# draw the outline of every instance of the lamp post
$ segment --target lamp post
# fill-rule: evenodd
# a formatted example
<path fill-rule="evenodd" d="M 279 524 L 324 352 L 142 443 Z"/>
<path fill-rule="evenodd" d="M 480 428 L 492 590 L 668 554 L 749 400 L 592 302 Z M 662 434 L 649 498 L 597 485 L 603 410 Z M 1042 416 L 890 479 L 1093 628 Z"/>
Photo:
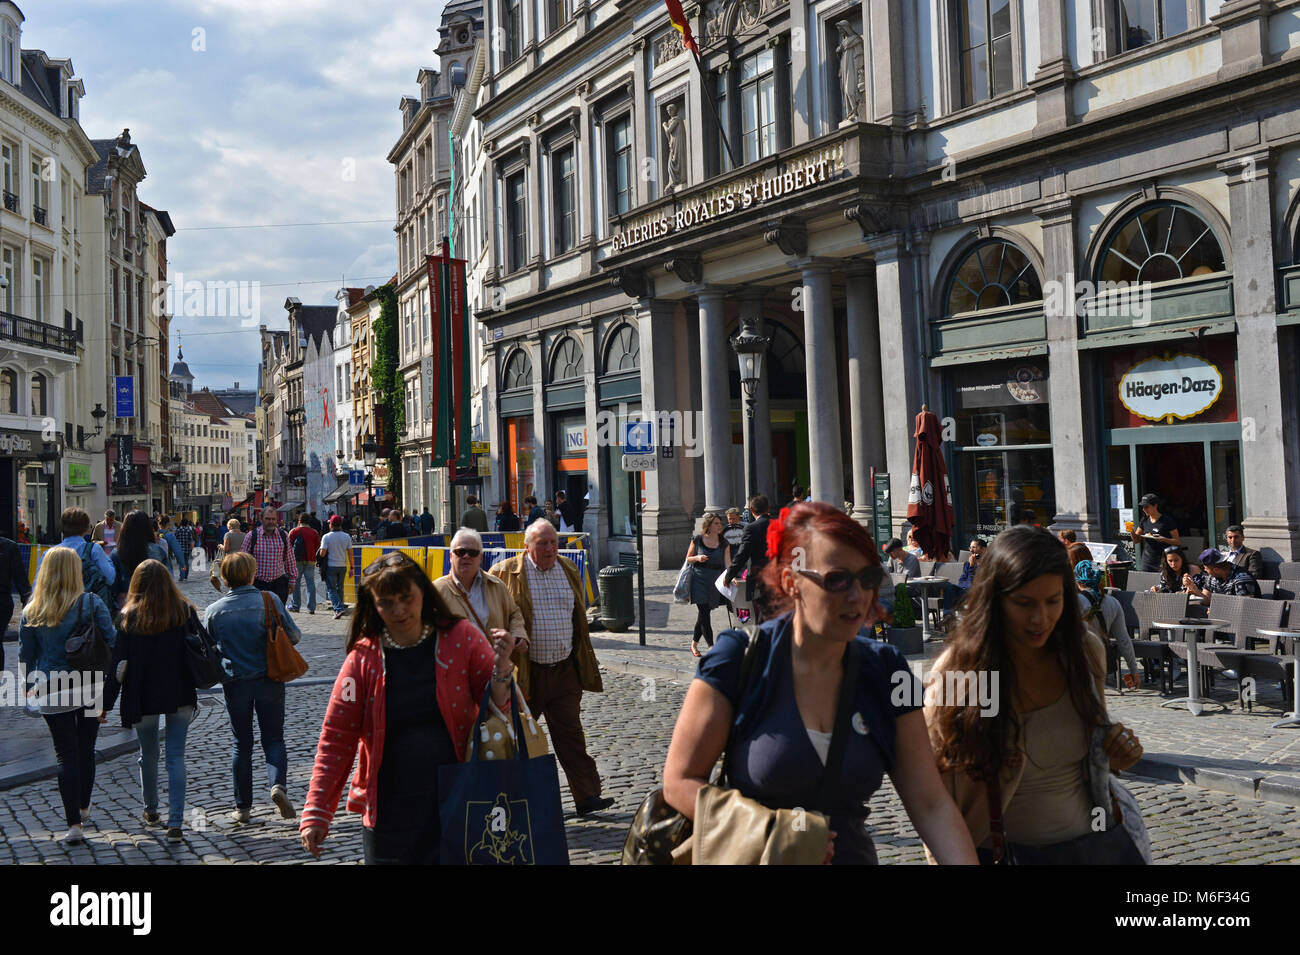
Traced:
<path fill-rule="evenodd" d="M 748 482 L 747 495 L 751 498 L 758 493 L 756 451 L 753 431 L 754 425 L 755 392 L 761 376 L 764 353 L 770 343 L 770 339 L 755 332 L 751 323 L 747 322 L 730 342 L 737 355 L 740 378 L 745 397 L 745 411 L 747 427 L 746 444 L 748 467 Z"/>
<path fill-rule="evenodd" d="M 373 468 L 377 459 L 378 448 L 371 433 L 367 431 L 362 447 L 363 456 L 366 470 L 367 502 L 372 517 L 374 512 L 373 495 Z"/>

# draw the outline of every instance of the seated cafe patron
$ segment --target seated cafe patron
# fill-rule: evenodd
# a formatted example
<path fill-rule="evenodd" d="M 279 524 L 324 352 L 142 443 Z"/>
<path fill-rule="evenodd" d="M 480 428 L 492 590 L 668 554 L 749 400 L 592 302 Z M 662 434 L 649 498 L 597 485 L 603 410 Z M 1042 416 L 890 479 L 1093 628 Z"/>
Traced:
<path fill-rule="evenodd" d="M 1195 576 L 1185 575 L 1184 582 L 1187 592 L 1208 600 L 1213 594 L 1223 594 L 1236 596 L 1261 597 L 1261 592 L 1255 580 L 1246 570 L 1235 565 L 1216 549 L 1210 548 L 1200 553 L 1199 560 L 1204 572 Z"/>

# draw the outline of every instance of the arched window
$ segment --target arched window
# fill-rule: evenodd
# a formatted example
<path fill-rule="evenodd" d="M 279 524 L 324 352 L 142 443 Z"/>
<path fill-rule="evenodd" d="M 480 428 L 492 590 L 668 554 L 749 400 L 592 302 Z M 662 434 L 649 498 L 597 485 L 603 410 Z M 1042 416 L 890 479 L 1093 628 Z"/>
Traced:
<path fill-rule="evenodd" d="M 1029 304 L 1041 300 L 1043 296 L 1039 277 L 1031 261 L 1020 249 L 1006 239 L 994 238 L 979 243 L 971 248 L 954 271 L 946 299 L 946 315 Z"/>
<path fill-rule="evenodd" d="M 612 336 L 606 350 L 605 373 L 610 374 L 639 368 L 639 337 L 631 325 L 623 324 Z"/>
<path fill-rule="evenodd" d="M 1127 216 L 1115 230 L 1100 258 L 1099 279 L 1104 282 L 1162 282 L 1226 271 L 1225 257 L 1218 239 L 1205 219 L 1187 205 L 1170 201 L 1162 201 L 1144 206 Z"/>
<path fill-rule="evenodd" d="M 583 352 L 576 339 L 571 336 L 566 336 L 556 349 L 552 361 L 552 381 L 558 381 L 582 377 L 583 372 Z"/>
<path fill-rule="evenodd" d="M 13 371 L 6 369 L 0 369 L 0 413 L 17 414 L 17 377 Z"/>
<path fill-rule="evenodd" d="M 46 378 L 43 374 L 37 373 L 32 376 L 31 385 L 31 416 L 45 416 L 47 412 Z"/>
<path fill-rule="evenodd" d="M 502 390 L 509 390 L 531 386 L 532 382 L 532 374 L 531 363 L 526 349 L 518 348 L 513 353 L 507 363 L 503 376 L 503 385 Z"/>

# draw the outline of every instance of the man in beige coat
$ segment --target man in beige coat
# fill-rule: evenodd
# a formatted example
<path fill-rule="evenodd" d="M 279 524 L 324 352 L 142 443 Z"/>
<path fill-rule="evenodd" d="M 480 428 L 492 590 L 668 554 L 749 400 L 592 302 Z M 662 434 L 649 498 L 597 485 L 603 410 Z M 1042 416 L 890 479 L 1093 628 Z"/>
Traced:
<path fill-rule="evenodd" d="M 615 800 L 601 796 L 601 781 L 594 761 L 587 752 L 580 712 L 582 691 L 600 692 L 603 688 L 587 625 L 584 596 L 576 565 L 558 554 L 558 536 L 553 525 L 543 519 L 532 523 L 525 532 L 525 553 L 492 566 L 491 574 L 504 581 L 523 618 L 526 634 L 525 650 L 517 655 L 519 684 L 534 713 L 545 718 L 557 758 L 564 769 L 578 813 L 584 815 L 610 807 Z"/>
<path fill-rule="evenodd" d="M 524 619 L 506 584 L 498 578 L 482 572 L 483 546 L 479 533 L 473 529 L 462 526 L 451 540 L 452 572 L 434 581 L 434 587 L 452 609 L 460 612 L 487 636 L 495 629 L 509 630 L 524 654 L 527 649 L 527 636 Z"/>

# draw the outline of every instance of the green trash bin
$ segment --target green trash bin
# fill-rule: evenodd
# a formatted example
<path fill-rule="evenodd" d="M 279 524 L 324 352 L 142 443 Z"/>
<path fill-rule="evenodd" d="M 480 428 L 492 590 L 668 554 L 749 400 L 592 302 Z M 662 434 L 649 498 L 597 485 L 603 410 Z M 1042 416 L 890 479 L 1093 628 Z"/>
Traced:
<path fill-rule="evenodd" d="M 633 584 L 635 572 L 632 568 L 620 566 L 608 566 L 601 569 L 598 574 L 600 591 L 600 611 L 601 623 L 609 630 L 615 632 L 624 632 L 636 619 L 633 597 Z"/>

